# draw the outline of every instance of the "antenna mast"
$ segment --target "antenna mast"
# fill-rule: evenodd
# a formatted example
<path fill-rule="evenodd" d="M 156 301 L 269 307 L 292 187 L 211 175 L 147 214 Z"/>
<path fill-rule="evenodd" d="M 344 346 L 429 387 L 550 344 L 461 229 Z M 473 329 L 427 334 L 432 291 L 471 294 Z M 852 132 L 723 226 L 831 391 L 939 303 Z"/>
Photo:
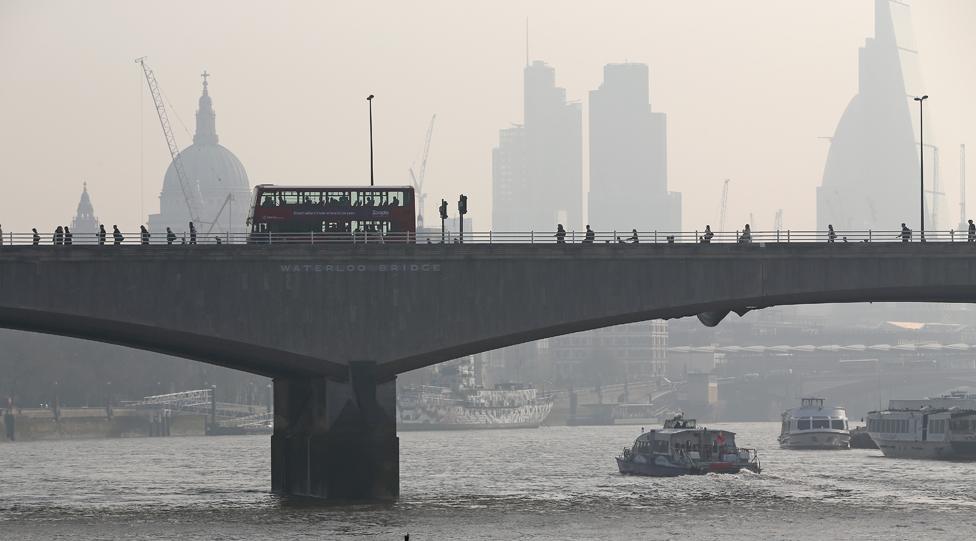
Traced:
<path fill-rule="evenodd" d="M 965 144 L 960 144 L 960 164 L 959 168 L 960 182 L 960 201 L 959 205 L 960 209 L 959 231 L 968 230 L 968 226 L 966 212 L 966 163 Z"/>

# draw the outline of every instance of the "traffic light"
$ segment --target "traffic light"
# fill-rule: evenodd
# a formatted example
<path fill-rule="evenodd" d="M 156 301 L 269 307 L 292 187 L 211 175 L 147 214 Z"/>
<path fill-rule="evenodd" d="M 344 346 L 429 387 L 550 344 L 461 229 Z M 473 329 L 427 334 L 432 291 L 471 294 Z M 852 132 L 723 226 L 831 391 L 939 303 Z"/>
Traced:
<path fill-rule="evenodd" d="M 458 201 L 458 208 L 459 214 L 463 216 L 467 213 L 467 195 L 461 194 Z"/>
<path fill-rule="evenodd" d="M 442 220 L 446 220 L 448 217 L 448 203 L 443 198 L 439 207 L 440 217 Z"/>

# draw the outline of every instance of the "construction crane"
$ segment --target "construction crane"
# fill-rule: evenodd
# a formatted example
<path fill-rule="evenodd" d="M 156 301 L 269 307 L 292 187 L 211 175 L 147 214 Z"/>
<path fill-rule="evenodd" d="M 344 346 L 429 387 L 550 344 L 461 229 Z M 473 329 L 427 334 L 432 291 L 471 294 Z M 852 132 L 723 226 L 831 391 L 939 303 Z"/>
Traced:
<path fill-rule="evenodd" d="M 424 226 L 423 216 L 423 211 L 425 207 L 425 203 L 426 195 L 423 191 L 423 186 L 428 160 L 429 152 L 436 115 L 435 113 L 431 118 L 427 132 L 420 166 L 419 175 L 416 175 L 412 165 L 409 171 L 418 202 L 417 213 L 417 224 L 420 229 Z"/>
<path fill-rule="evenodd" d="M 774 224 L 773 231 L 780 231 L 783 227 L 783 209 L 778 209 L 775 214 L 774 220 Z"/>
<path fill-rule="evenodd" d="M 145 57 L 140 57 L 134 61 L 142 67 L 157 113 L 178 179 L 182 194 L 185 200 L 190 218 L 193 222 L 200 222 L 199 215 L 194 204 L 194 199 L 191 195 L 175 137 L 171 128 L 159 86 L 153 71 L 145 62 Z"/>
<path fill-rule="evenodd" d="M 209 223 L 209 227 L 206 233 L 208 236 L 217 224 L 225 208 L 229 207 L 228 233 L 232 233 L 232 225 L 231 221 L 233 217 L 232 208 L 234 199 L 233 192 L 228 193 L 222 205 L 218 211 L 212 222 Z"/>
<path fill-rule="evenodd" d="M 727 207 L 728 191 L 729 187 L 730 179 L 725 179 L 722 192 L 721 201 L 720 213 L 719 226 L 718 231 L 724 231 L 725 227 L 727 211 Z"/>

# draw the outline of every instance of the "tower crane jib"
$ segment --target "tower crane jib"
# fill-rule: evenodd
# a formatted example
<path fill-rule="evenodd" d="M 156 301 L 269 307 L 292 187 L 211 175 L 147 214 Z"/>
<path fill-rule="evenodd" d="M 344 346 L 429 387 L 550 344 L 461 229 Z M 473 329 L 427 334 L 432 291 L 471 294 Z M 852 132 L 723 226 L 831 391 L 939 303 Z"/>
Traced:
<path fill-rule="evenodd" d="M 180 153 L 168 117 L 156 77 L 153 71 L 145 62 L 145 57 L 141 57 L 135 60 L 142 68 L 150 91 L 169 151 L 174 169 L 177 175 L 181 191 L 186 203 L 190 219 L 195 222 L 201 222 L 189 189 L 184 168 L 180 157 Z"/>
<path fill-rule="evenodd" d="M 436 113 L 431 118 L 426 135 L 424 148 L 423 150 L 419 174 L 415 174 L 412 166 L 409 170 L 417 199 L 417 218 L 418 226 L 423 227 L 423 212 L 425 205 L 426 195 L 423 190 L 423 185 L 426 172 L 433 129 L 436 118 Z"/>

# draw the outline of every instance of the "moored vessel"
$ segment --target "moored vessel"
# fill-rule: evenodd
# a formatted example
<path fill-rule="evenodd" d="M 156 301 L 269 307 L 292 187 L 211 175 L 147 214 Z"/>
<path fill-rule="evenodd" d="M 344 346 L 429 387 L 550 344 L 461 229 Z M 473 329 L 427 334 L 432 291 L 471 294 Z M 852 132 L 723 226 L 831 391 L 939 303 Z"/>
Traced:
<path fill-rule="evenodd" d="M 886 457 L 958 460 L 976 460 L 976 395 L 954 393 L 940 398 L 919 400 L 890 400 L 888 410 L 869 412 L 867 418 L 867 428 L 870 435 Z"/>
<path fill-rule="evenodd" d="M 849 449 L 851 436 L 849 429 L 846 410 L 842 407 L 824 407 L 824 398 L 802 398 L 800 407 L 787 410 L 782 415 L 781 433 L 778 440 L 782 448 L 791 449 Z"/>
<path fill-rule="evenodd" d="M 694 419 L 685 419 L 679 415 L 665 421 L 664 428 L 642 433 L 636 440 L 631 448 L 625 448 L 616 460 L 620 473 L 646 476 L 667 477 L 690 474 L 725 473 L 738 473 L 744 469 L 760 474 L 761 468 L 757 450 L 737 447 L 735 440 L 735 433 L 723 430 L 715 430 L 699 427 Z"/>
<path fill-rule="evenodd" d="M 553 397 L 541 395 L 534 387 L 516 383 L 499 384 L 490 389 L 483 386 L 470 357 L 442 365 L 438 370 L 436 385 L 423 385 L 404 388 L 398 391 L 397 408 L 397 424 L 399 430 L 449 430 L 515 428 L 538 428 L 549 415 L 553 406 Z"/>

